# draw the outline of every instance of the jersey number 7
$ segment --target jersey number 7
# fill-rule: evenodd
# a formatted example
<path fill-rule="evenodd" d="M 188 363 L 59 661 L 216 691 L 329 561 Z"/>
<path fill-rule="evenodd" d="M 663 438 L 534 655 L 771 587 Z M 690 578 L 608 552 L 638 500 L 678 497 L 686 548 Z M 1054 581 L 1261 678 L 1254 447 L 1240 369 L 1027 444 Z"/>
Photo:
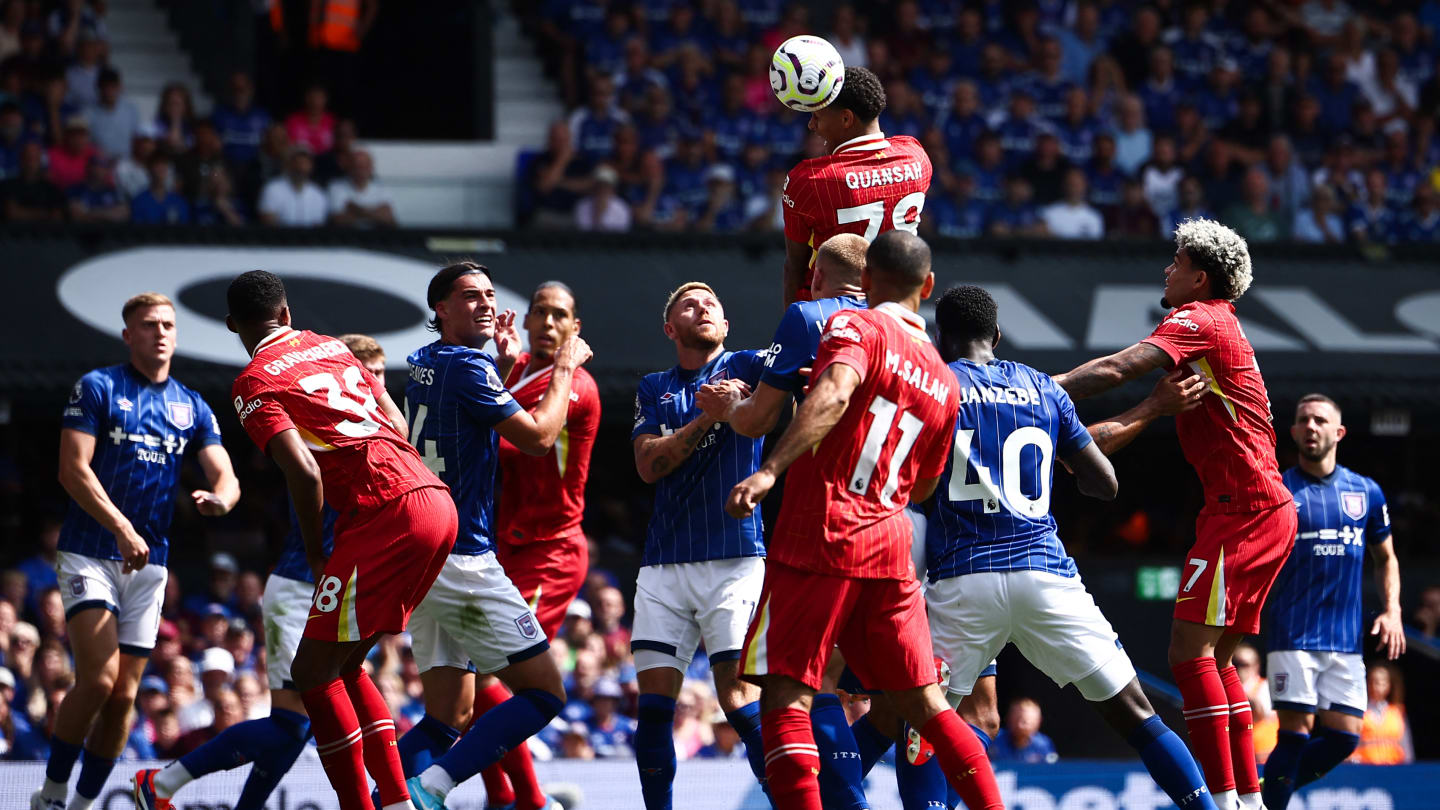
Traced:
<path fill-rule="evenodd" d="M 837 224 L 842 225 L 862 221 L 867 223 L 864 238 L 872 242 L 881 231 L 886 214 L 886 202 L 881 200 L 851 207 L 836 210 Z M 926 198 L 923 192 L 913 192 L 898 200 L 890 214 L 893 229 L 917 233 L 920 215 L 923 210 Z M 907 216 L 913 208 L 915 215 L 914 221 L 907 221 Z"/>

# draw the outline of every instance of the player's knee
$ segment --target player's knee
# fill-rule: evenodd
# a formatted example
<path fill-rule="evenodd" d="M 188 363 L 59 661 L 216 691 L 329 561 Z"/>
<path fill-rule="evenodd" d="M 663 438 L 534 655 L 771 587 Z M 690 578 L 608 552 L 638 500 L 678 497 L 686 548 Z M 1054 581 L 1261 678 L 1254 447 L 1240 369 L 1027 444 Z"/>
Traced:
<path fill-rule="evenodd" d="M 118 665 L 113 663 L 92 668 L 76 667 L 76 688 L 102 695 L 108 696 L 114 691 L 118 678 Z"/>

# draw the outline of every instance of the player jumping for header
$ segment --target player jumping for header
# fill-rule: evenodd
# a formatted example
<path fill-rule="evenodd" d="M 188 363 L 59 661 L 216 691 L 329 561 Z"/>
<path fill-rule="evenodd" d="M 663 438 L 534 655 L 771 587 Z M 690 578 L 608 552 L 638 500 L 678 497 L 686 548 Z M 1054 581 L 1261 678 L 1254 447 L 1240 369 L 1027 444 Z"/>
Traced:
<path fill-rule="evenodd" d="M 1175 417 L 1183 453 L 1201 479 L 1206 501 L 1196 521 L 1196 543 L 1189 551 L 1174 614 L 1168 658 L 1181 693 L 1192 745 L 1217 805 L 1223 810 L 1261 807 L 1249 702 L 1230 658 L 1244 635 L 1258 632 L 1262 606 L 1295 540 L 1296 508 L 1278 470 L 1268 396 L 1252 348 L 1236 316 L 1234 303 L 1250 286 L 1253 275 L 1246 241 L 1218 222 L 1201 219 L 1183 222 L 1176 230 L 1176 252 L 1165 272 L 1163 305 L 1171 310 L 1150 336 L 1118 353 L 1091 361 L 1053 379 L 1075 399 L 1090 397 L 1155 370 L 1184 368 L 1203 377 L 1209 392 L 1199 407 Z M 1107 454 L 1128 442 L 1160 414 L 1143 404 L 1094 428 L 1093 436 Z"/>

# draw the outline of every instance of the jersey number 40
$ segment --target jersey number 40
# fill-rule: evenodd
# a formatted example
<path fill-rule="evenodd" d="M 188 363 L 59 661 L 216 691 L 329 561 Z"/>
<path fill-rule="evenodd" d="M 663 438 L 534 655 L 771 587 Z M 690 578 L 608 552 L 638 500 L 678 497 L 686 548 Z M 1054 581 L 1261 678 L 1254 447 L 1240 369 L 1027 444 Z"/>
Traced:
<path fill-rule="evenodd" d="M 1029 518 L 1040 518 L 1049 513 L 1051 477 L 1049 471 L 1054 449 L 1050 435 L 1039 427 L 1025 426 L 1012 431 L 1004 441 L 1001 450 L 1000 485 L 996 486 L 991 469 L 978 463 L 970 454 L 975 430 L 957 429 L 953 446 L 952 472 L 947 494 L 951 502 L 981 501 L 984 513 L 997 513 L 1002 503 L 1014 512 Z M 1040 488 L 1035 498 L 1028 497 L 1021 489 L 1021 480 L 1027 477 L 1022 472 L 1022 451 L 1031 445 L 1039 450 L 1039 457 L 1033 469 Z M 968 483 L 972 467 L 975 473 L 975 482 Z"/>

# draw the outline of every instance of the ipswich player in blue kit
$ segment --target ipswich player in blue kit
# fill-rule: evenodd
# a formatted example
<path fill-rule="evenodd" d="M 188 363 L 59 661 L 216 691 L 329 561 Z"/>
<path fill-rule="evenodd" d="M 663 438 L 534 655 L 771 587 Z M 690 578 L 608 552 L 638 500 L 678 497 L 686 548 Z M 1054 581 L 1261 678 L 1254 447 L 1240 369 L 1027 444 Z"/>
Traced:
<path fill-rule="evenodd" d="M 303 751 L 310 733 L 310 722 L 300 694 L 289 674 L 314 596 L 314 576 L 306 552 L 295 510 L 290 508 L 290 526 L 282 552 L 265 583 L 262 602 L 267 677 L 270 690 L 271 715 L 232 725 L 210 741 L 161 769 L 140 769 L 134 776 L 135 801 L 139 810 L 167 810 L 177 790 L 201 776 L 254 762 L 233 810 L 263 810 L 270 795 Z M 367 335 L 349 334 L 338 337 L 377 380 L 384 380 L 386 358 L 379 344 Z M 336 511 L 327 505 L 323 511 L 323 552 L 328 557 L 332 551 Z"/>
<path fill-rule="evenodd" d="M 669 810 L 677 759 L 672 735 L 677 695 L 698 643 L 705 642 L 720 706 L 745 742 L 752 770 L 762 779 L 764 770 L 759 728 L 759 688 L 738 679 L 738 661 L 748 625 L 763 586 L 765 546 L 759 512 L 738 520 L 725 514 L 724 503 L 731 488 L 759 468 L 763 441 L 743 436 L 705 413 L 695 399 L 700 388 L 710 382 L 748 394 L 761 378 L 765 352 L 725 350 L 728 322 L 713 289 L 701 282 L 688 282 L 671 293 L 664 309 L 664 332 L 675 344 L 679 362 L 674 368 L 644 376 L 637 391 L 632 441 L 637 470 L 642 480 L 657 487 L 637 583 L 632 643 L 640 695 L 635 750 L 646 810 Z"/>
<path fill-rule="evenodd" d="M 1400 612 L 1400 578 L 1385 497 L 1375 481 L 1336 464 L 1337 446 L 1345 434 L 1338 405 L 1325 395 L 1309 394 L 1300 399 L 1290 433 L 1299 450 L 1299 465 L 1284 472 L 1283 481 L 1294 497 L 1299 514 L 1296 543 L 1278 578 L 1270 600 L 1271 617 L 1267 674 L 1271 697 L 1280 722 L 1276 746 L 1265 764 L 1262 797 L 1269 810 L 1284 810 L 1295 789 L 1314 781 L 1345 760 L 1357 747 L 1367 700 L 1365 666 L 1361 655 L 1362 609 L 1362 577 L 1366 550 L 1372 558 L 1384 610 L 1368 630 L 1392 661 L 1407 647 Z"/>
<path fill-rule="evenodd" d="M 488 267 L 464 261 L 440 270 L 430 281 L 426 299 L 435 311 L 431 326 L 441 337 L 410 354 L 406 401 L 409 436 L 430 469 L 449 486 L 459 514 L 458 536 L 438 578 L 412 616 L 409 628 L 425 694 L 426 716 L 398 741 L 410 795 L 420 810 L 443 808 L 445 796 L 460 783 L 484 770 L 545 726 L 564 707 L 565 688 L 538 621 L 497 560 L 494 549 L 493 515 L 500 435 L 528 455 L 545 455 L 563 430 L 575 370 L 591 357 L 588 345 L 575 334 L 557 349 L 547 392 L 535 409 L 525 411 L 502 385 L 502 372 L 483 347 L 494 338 L 501 353 L 512 358 L 519 339 L 513 311 L 498 312 Z M 455 741 L 472 716 L 475 684 L 472 670 L 497 676 L 516 694 L 476 719 L 462 739 Z"/>
<path fill-rule="evenodd" d="M 200 396 L 169 375 L 176 342 L 175 309 L 170 299 L 155 292 L 130 298 L 121 309 L 130 362 L 89 372 L 76 384 L 62 417 L 60 481 L 72 499 L 61 531 L 56 568 L 74 657 L 76 681 L 57 710 L 44 786 L 31 797 L 31 810 L 64 810 L 72 768 L 84 745 L 84 758 L 70 810 L 87 810 L 100 791 L 127 739 L 140 678 L 155 643 L 167 577 L 168 539 L 180 469 L 187 449 L 193 449 L 211 489 L 189 493 L 197 511 L 206 516 L 225 515 L 237 502 L 240 492 L 211 409 Z"/>
<path fill-rule="evenodd" d="M 1180 808 L 1215 808 L 1199 769 L 1183 742 L 1155 714 L 1117 637 L 1081 581 L 1075 564 L 1061 543 L 1050 508 L 1054 466 L 1059 459 L 1074 473 L 1081 493 L 1102 500 L 1113 500 L 1118 488 L 1113 468 L 1076 414 L 1069 396 L 1048 376 L 1022 364 L 995 359 L 994 349 L 1000 338 L 997 304 L 987 291 L 973 285 L 950 288 L 936 304 L 940 351 L 956 378 L 961 396 L 951 458 L 928 507 L 926 598 L 935 653 L 951 665 L 950 700 L 968 694 L 982 669 L 1011 641 L 1028 660 L 1062 687 L 1071 683 L 1137 751 L 1158 784 Z M 1172 404 L 1174 413 L 1199 400 L 1166 380 L 1151 397 Z"/>

